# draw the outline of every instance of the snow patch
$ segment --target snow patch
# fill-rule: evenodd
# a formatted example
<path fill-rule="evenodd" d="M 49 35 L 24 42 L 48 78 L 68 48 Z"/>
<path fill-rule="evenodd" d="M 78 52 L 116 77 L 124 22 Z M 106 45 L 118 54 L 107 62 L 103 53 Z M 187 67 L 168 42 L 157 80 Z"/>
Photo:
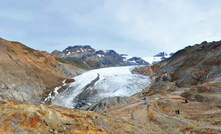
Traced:
<path fill-rule="evenodd" d="M 151 64 L 158 62 L 160 62 L 162 59 L 162 57 L 146 57 L 142 58 L 142 59 Z"/>
<path fill-rule="evenodd" d="M 106 53 L 110 50 L 103 50 L 104 53 Z"/>
<path fill-rule="evenodd" d="M 44 102 L 47 102 L 49 100 L 53 100 L 55 97 L 56 96 L 59 94 L 58 91 L 62 86 L 65 86 L 68 85 L 64 82 L 67 80 L 64 80 L 62 81 L 63 85 L 61 86 L 55 87 L 53 91 L 50 92 L 47 98 L 45 98 Z M 54 96 L 51 94 L 54 93 Z"/>
<path fill-rule="evenodd" d="M 104 57 L 104 55 L 98 54 L 96 55 L 99 57 Z"/>
<path fill-rule="evenodd" d="M 128 62 L 135 63 L 136 63 L 136 61 L 132 60 L 134 61 L 130 61 Z"/>
<path fill-rule="evenodd" d="M 133 56 L 123 55 L 122 57 L 126 59 L 124 60 L 128 60 L 132 58 L 133 58 Z"/>
<path fill-rule="evenodd" d="M 124 63 L 125 61 L 126 63 L 129 59 L 133 58 L 133 56 L 129 56 L 125 54 L 123 55 L 122 55 Z M 133 63 L 134 63 L 134 62 L 133 61 Z M 135 61 L 135 63 L 136 63 L 136 62 Z"/>
<path fill-rule="evenodd" d="M 71 53 L 70 50 L 67 54 L 68 55 L 72 54 Z"/>

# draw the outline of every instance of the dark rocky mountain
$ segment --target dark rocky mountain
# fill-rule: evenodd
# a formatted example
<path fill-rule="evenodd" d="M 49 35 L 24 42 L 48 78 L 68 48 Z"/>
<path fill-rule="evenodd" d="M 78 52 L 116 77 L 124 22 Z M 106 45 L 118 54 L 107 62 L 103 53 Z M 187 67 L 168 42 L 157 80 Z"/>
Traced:
<path fill-rule="evenodd" d="M 97 68 L 114 66 L 118 66 L 137 65 L 148 65 L 150 64 L 142 59 L 143 58 L 137 57 L 130 57 L 124 54 L 119 54 L 113 50 L 96 50 L 90 46 L 88 45 L 82 46 L 78 45 L 76 46 L 72 46 L 68 47 L 62 51 L 60 51 L 56 50 L 51 53 L 62 59 L 69 61 L 73 63 L 82 63 L 82 67 L 83 66 L 86 68 Z"/>
<path fill-rule="evenodd" d="M 153 56 L 156 57 L 166 57 L 170 55 L 165 52 L 161 52 Z"/>
<path fill-rule="evenodd" d="M 169 54 L 165 52 L 161 52 L 157 54 L 152 57 L 157 57 L 161 59 L 161 61 L 162 61 L 172 56 L 173 56 L 174 53 L 169 53 Z"/>
<path fill-rule="evenodd" d="M 131 64 L 135 63 L 136 66 L 136 64 L 141 65 L 146 65 L 148 63 L 141 58 L 139 57 L 133 57 L 128 59 L 129 65 L 131 62 Z"/>

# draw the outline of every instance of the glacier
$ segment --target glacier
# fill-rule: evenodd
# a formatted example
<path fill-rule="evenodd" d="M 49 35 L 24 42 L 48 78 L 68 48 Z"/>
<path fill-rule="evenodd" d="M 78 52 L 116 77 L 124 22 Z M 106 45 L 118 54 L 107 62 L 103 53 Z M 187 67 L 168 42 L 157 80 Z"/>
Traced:
<path fill-rule="evenodd" d="M 93 104 L 102 99 L 107 97 L 122 96 L 130 96 L 136 93 L 141 91 L 144 88 L 150 83 L 150 79 L 148 76 L 144 76 L 139 74 L 133 74 L 131 71 L 136 67 L 134 66 L 128 66 L 124 67 L 111 67 L 92 70 L 84 73 L 78 76 L 74 77 L 75 81 L 75 82 L 71 83 L 67 89 L 63 92 L 58 94 L 53 98 L 52 103 L 53 104 L 66 107 L 72 108 L 76 108 L 77 104 L 78 106 L 79 101 L 84 100 L 88 103 L 86 104 L 89 105 Z"/>

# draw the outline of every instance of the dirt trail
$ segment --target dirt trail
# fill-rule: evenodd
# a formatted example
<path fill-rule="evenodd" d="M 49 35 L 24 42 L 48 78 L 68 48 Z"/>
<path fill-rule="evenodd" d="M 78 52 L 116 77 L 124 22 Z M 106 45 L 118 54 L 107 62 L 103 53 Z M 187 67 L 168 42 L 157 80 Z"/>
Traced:
<path fill-rule="evenodd" d="M 214 134 L 221 132 L 221 127 L 215 126 L 215 122 L 221 122 L 221 117 L 215 119 L 215 115 L 217 116 L 221 114 L 221 110 L 217 110 L 211 109 L 207 105 L 196 102 L 190 102 L 186 104 L 181 100 L 168 99 L 167 97 L 162 97 L 161 99 L 149 100 L 149 109 L 143 100 L 137 100 L 134 102 L 124 106 L 120 106 L 116 108 L 111 110 L 105 111 L 105 114 L 123 119 L 129 123 L 133 124 L 138 127 L 144 132 L 150 134 L 161 134 L 166 133 L 170 134 L 183 133 L 191 132 L 193 133 L 197 133 L 208 130 L 208 131 L 215 132 Z M 180 109 L 180 114 L 176 116 L 175 110 Z M 202 120 L 198 120 L 201 116 Z M 212 119 L 207 119 L 211 116 Z"/>

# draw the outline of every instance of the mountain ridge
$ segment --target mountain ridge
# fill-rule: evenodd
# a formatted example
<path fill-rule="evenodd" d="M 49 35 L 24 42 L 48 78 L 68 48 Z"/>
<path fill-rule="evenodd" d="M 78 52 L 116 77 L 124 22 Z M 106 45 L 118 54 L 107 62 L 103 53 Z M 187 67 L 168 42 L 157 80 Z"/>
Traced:
<path fill-rule="evenodd" d="M 74 46 L 70 46 L 65 49 L 62 51 L 60 51 L 56 50 L 51 53 L 58 57 L 67 60 L 71 62 L 80 62 L 82 63 L 89 68 L 98 68 L 115 66 L 119 66 L 138 65 L 149 65 L 149 63 L 145 61 L 140 57 L 132 57 L 128 58 L 128 56 L 124 54 L 118 54 L 116 51 L 112 50 L 97 50 L 88 45 L 78 45 Z"/>

